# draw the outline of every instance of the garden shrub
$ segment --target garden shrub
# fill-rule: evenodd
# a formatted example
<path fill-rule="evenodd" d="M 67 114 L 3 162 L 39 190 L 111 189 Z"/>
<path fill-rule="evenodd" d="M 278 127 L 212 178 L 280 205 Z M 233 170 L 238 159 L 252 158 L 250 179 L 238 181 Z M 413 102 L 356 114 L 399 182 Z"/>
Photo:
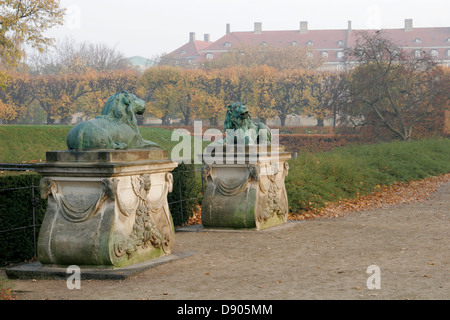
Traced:
<path fill-rule="evenodd" d="M 182 161 L 172 172 L 174 180 L 173 191 L 168 196 L 169 207 L 173 220 L 175 226 L 180 225 L 188 221 L 189 217 L 193 216 L 201 201 L 202 192 L 201 187 L 200 173 L 195 170 L 195 164 L 186 164 Z"/>
<path fill-rule="evenodd" d="M 23 173 L 0 176 L 0 262 L 1 266 L 9 262 L 16 262 L 31 259 L 35 254 L 35 243 L 34 239 L 38 237 L 40 226 L 43 220 L 46 208 L 46 201 L 41 199 L 38 187 L 41 176 L 34 173 Z M 35 209 L 35 230 L 33 227 L 33 205 Z M 32 184 L 34 187 L 34 197 L 33 195 Z"/>

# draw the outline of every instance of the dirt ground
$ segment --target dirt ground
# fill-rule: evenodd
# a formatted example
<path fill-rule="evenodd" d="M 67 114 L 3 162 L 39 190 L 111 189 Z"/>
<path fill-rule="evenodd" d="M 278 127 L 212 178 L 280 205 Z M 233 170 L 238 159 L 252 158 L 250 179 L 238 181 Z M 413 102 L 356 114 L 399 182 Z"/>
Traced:
<path fill-rule="evenodd" d="M 68 289 L 65 280 L 9 280 L 17 300 L 44 299 L 72 299 L 98 300 L 157 299 L 161 300 L 226 299 L 280 300 L 293 299 L 450 299 L 450 182 L 438 188 L 429 200 L 396 206 L 349 213 L 343 217 L 315 219 L 288 223 L 283 226 L 261 231 L 217 232 L 176 232 L 174 252 L 194 252 L 193 255 L 152 268 L 124 280 L 82 280 L 80 289 Z M 371 264 L 379 267 L 380 288 L 369 289 L 366 282 L 371 275 L 366 271 Z"/>

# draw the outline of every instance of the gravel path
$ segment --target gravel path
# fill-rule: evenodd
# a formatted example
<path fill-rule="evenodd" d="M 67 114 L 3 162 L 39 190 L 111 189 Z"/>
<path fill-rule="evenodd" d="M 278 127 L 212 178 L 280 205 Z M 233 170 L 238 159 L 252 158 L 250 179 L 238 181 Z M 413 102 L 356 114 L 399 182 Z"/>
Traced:
<path fill-rule="evenodd" d="M 109 299 L 272 299 L 450 299 L 450 183 L 445 183 L 426 201 L 350 213 L 338 218 L 326 218 L 292 222 L 282 226 L 262 231 L 216 232 L 176 232 L 174 251 L 180 253 L 195 252 L 190 256 L 149 269 L 125 280 L 82 280 L 80 289 L 68 290 L 65 280 L 10 280 L 16 299 L 85 299 L 90 300 Z M 381 288 L 368 289 L 367 279 L 378 275 L 380 280 L 371 283 Z M 369 274 L 366 269 L 373 265 L 378 266 L 379 273 Z"/>

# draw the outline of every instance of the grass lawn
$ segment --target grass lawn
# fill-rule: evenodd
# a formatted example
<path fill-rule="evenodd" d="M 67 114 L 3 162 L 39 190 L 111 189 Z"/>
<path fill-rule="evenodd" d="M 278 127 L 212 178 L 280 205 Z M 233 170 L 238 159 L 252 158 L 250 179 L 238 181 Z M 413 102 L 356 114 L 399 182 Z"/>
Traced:
<path fill-rule="evenodd" d="M 406 142 L 402 141 L 337 148 L 333 151 L 325 152 L 300 154 L 298 158 L 290 160 L 290 170 L 285 182 L 288 194 L 290 207 L 292 212 L 299 212 L 303 210 L 318 209 L 322 207 L 328 202 L 334 202 L 345 199 L 352 199 L 372 192 L 381 186 L 391 185 L 397 182 L 407 182 L 417 180 L 450 172 L 450 138 L 440 138 Z"/>
<path fill-rule="evenodd" d="M 46 151 L 59 150 L 67 150 L 66 139 L 67 134 L 73 126 L 56 126 L 34 125 L 0 125 L 0 162 L 13 163 L 19 163 L 40 160 L 45 161 L 45 155 Z M 171 150 L 179 141 L 171 141 L 172 131 L 165 129 L 153 127 L 140 127 L 140 132 L 144 139 L 153 141 L 157 143 L 164 149 Z"/>

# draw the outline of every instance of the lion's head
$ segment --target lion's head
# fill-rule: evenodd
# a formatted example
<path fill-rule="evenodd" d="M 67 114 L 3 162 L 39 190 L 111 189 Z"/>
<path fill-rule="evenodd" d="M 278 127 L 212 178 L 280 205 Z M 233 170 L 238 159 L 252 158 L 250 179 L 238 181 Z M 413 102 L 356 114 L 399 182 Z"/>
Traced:
<path fill-rule="evenodd" d="M 137 125 L 135 114 L 143 114 L 145 110 L 145 101 L 136 97 L 136 96 L 125 91 L 115 94 L 108 99 L 105 105 L 102 110 L 101 115 L 108 117 L 109 120 L 118 122 L 122 122 L 126 123 L 130 126 L 137 131 L 138 130 Z"/>
<path fill-rule="evenodd" d="M 251 125 L 251 115 L 248 108 L 240 102 L 235 102 L 237 103 L 232 103 L 227 107 L 227 111 L 224 124 L 224 129 L 248 129 Z"/>

